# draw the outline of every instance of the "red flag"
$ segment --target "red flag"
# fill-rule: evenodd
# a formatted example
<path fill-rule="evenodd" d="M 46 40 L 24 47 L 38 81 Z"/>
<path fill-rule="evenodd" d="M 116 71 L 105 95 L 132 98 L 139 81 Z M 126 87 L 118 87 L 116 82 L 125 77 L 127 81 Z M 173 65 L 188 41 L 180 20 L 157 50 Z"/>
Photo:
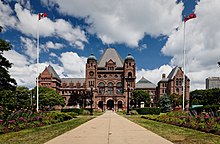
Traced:
<path fill-rule="evenodd" d="M 191 19 L 196 18 L 196 14 L 193 13 L 189 15 L 190 16 L 184 17 L 184 22 L 185 22 Z"/>
<path fill-rule="evenodd" d="M 38 20 L 42 19 L 43 18 L 47 17 L 47 13 L 39 13 L 38 16 Z"/>

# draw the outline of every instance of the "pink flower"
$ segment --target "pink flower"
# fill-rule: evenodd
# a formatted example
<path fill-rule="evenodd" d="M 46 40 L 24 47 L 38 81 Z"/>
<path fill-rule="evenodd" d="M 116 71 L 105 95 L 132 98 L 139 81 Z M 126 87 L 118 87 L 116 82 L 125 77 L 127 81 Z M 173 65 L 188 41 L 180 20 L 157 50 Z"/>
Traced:
<path fill-rule="evenodd" d="M 4 123 L 3 122 L 2 118 L 1 120 L 0 118 L 0 124 Z"/>
<path fill-rule="evenodd" d="M 25 120 L 22 116 L 21 118 L 20 116 L 19 121 L 25 121 Z"/>
<path fill-rule="evenodd" d="M 204 115 L 206 116 L 203 118 L 208 119 L 210 118 L 209 115 Z"/>
<path fill-rule="evenodd" d="M 11 124 L 15 123 L 15 120 L 10 120 L 7 122 Z"/>

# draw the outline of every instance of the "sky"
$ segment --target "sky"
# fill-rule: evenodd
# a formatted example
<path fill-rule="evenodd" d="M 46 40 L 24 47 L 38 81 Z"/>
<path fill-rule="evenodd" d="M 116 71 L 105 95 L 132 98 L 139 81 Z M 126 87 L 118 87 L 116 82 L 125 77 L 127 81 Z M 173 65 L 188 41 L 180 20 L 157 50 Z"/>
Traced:
<path fill-rule="evenodd" d="M 85 77 L 85 64 L 87 59 L 92 52 L 99 60 L 105 49 L 111 47 L 115 48 L 123 59 L 130 53 L 135 57 L 137 73 L 137 81 L 143 76 L 155 84 L 157 84 L 164 72 L 167 76 L 175 66 L 183 67 L 184 27 L 183 18 L 194 12 L 198 17 L 185 22 L 185 47 L 186 65 L 185 72 L 191 81 L 191 91 L 197 89 L 205 89 L 205 79 L 209 77 L 220 77 L 220 69 L 217 64 L 220 59 L 220 28 L 220 1 L 218 0 L 110 0 L 17 0 L 4 0 L 0 2 L 0 24 L 3 28 L 3 32 L 0 33 L 0 38 L 9 41 L 13 46 L 12 50 L 8 51 L 3 54 L 13 65 L 9 71 L 12 77 L 15 78 L 19 86 L 25 86 L 31 88 L 35 87 L 35 81 L 38 74 L 43 71 L 46 66 L 52 65 L 60 77 Z M 38 66 L 36 63 L 37 32 L 39 29 L 40 57 Z M 38 21 L 38 13 L 47 13 L 48 16 Z"/>

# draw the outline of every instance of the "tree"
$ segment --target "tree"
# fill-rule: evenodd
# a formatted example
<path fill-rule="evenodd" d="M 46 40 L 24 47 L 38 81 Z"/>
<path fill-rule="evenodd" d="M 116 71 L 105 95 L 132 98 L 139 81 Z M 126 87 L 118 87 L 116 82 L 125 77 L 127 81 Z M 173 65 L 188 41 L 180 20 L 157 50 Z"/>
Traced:
<path fill-rule="evenodd" d="M 143 90 L 134 90 L 132 93 L 132 100 L 135 108 L 138 103 L 138 107 L 140 107 L 142 101 L 143 102 L 145 103 L 145 106 L 149 106 L 150 104 L 150 97 L 149 93 Z"/>
<path fill-rule="evenodd" d="M 164 94 L 164 95 L 160 97 L 159 101 L 161 112 L 165 112 L 164 113 L 171 111 L 171 101 L 168 95 L 166 94 Z"/>
<path fill-rule="evenodd" d="M 178 106 L 182 104 L 182 96 L 174 93 L 170 95 L 171 105 L 172 103 L 172 108 L 175 109 L 177 105 Z"/>
<path fill-rule="evenodd" d="M 9 43 L 4 40 L 0 39 L 0 91 L 5 90 L 15 90 L 17 84 L 15 80 L 16 79 L 11 78 L 11 75 L 10 77 L 8 69 L 11 68 L 12 64 L 13 63 L 11 63 L 3 56 L 3 52 L 5 51 L 9 51 L 12 47 L 10 43 Z"/>
<path fill-rule="evenodd" d="M 28 88 L 26 87 L 21 87 L 19 86 L 18 88 L 17 86 L 15 91 L 9 90 L 4 90 L 0 91 L 0 105 L 1 107 L 2 105 L 3 109 L 7 109 L 12 111 L 22 109 L 20 108 L 29 109 L 31 107 L 30 98 L 30 92 Z"/>
<path fill-rule="evenodd" d="M 18 109 L 23 108 L 27 109 L 31 107 L 31 91 L 26 87 L 22 86 L 18 86 L 16 89 L 15 94 L 16 100 L 15 98 L 16 102 L 15 100 Z"/>
<path fill-rule="evenodd" d="M 195 90 L 191 92 L 190 93 L 190 101 L 191 105 L 204 105 L 202 106 L 211 105 L 219 105 L 220 103 L 220 89 L 218 88 L 213 88 L 215 89 L 199 90 Z"/>
<path fill-rule="evenodd" d="M 39 87 L 39 108 L 43 110 L 46 110 L 47 108 L 51 109 L 55 106 L 61 105 L 63 107 L 65 104 L 64 98 L 60 95 L 59 94 L 58 92 L 52 89 L 45 87 Z M 34 90 L 35 100 L 36 98 L 36 87 Z"/>

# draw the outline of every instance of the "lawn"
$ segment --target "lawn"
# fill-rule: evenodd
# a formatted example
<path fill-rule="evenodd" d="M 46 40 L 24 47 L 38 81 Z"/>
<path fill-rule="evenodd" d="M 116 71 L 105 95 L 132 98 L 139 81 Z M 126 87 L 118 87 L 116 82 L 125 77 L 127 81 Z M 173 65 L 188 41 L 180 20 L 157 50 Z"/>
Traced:
<path fill-rule="evenodd" d="M 46 142 L 53 138 L 57 137 L 57 136 L 62 134 L 94 118 L 95 117 L 87 116 L 80 116 L 76 118 L 71 120 L 55 124 L 36 128 L 23 130 L 18 132 L 14 132 L 3 134 L 0 135 L 0 143 L 2 144 L 4 143 L 9 144 L 16 144 L 20 143 L 25 144 L 41 144 Z"/>
<path fill-rule="evenodd" d="M 165 138 L 166 139 L 171 141 L 176 144 L 220 144 L 220 136 L 208 133 L 201 132 L 199 131 L 181 127 L 176 126 L 159 122 L 154 121 L 141 118 L 141 116 L 139 115 L 137 116 L 126 116 L 128 119 L 138 124 L 155 133 Z"/>

